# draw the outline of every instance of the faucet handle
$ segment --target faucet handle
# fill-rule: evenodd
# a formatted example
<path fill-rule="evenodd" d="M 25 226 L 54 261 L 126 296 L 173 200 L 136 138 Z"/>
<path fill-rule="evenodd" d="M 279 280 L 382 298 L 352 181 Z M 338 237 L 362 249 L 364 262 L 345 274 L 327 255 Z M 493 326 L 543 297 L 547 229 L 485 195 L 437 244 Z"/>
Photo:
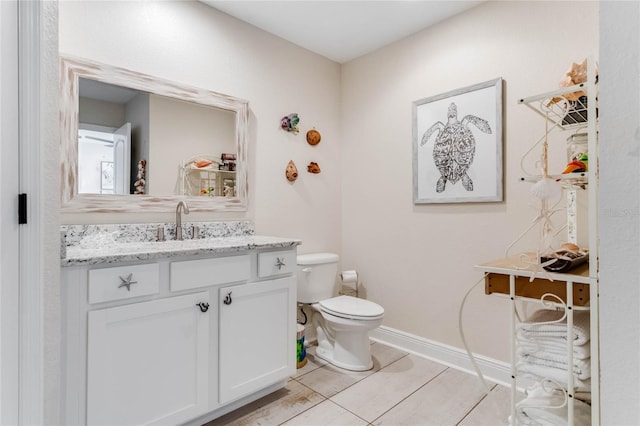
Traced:
<path fill-rule="evenodd" d="M 199 239 L 199 226 L 197 225 L 192 225 L 192 239 Z"/>
<path fill-rule="evenodd" d="M 164 226 L 160 225 L 159 225 L 157 229 L 157 241 L 165 241 Z"/>

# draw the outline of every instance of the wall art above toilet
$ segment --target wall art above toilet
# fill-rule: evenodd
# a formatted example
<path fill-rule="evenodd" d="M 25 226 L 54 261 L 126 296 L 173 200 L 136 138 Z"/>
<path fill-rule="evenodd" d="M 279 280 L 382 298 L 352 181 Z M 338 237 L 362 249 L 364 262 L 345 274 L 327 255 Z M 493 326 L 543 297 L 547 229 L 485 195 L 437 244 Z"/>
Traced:
<path fill-rule="evenodd" d="M 415 204 L 430 203 L 491 202 L 502 202 L 502 79 L 498 78 L 493 80 L 415 101 L 413 105 L 413 198 Z"/>

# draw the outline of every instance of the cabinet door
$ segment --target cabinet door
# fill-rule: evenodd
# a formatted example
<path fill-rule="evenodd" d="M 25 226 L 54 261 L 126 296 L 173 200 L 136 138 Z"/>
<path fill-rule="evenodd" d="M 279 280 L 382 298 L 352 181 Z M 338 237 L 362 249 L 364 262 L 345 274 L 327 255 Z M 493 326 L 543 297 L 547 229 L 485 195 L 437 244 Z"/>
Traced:
<path fill-rule="evenodd" d="M 295 311 L 296 298 L 295 291 L 296 285 L 295 276 L 222 288 L 219 294 L 219 357 L 220 403 L 225 403 L 285 379 L 295 372 L 295 326 L 296 322 Z"/>
<path fill-rule="evenodd" d="M 215 313 L 213 308 L 204 313 L 197 303 L 209 303 L 209 292 L 199 293 L 92 311 L 88 312 L 87 425 L 177 424 L 207 411 L 208 389 L 209 316 Z"/>

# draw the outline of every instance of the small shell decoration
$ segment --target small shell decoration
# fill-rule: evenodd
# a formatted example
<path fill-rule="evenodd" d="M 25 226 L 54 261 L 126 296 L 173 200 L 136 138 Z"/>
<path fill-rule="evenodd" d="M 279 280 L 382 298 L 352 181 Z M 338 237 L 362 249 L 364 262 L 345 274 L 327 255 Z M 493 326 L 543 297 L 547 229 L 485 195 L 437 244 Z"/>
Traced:
<path fill-rule="evenodd" d="M 298 126 L 300 119 L 297 113 L 293 113 L 286 116 L 282 117 L 281 122 L 281 128 L 286 131 L 295 133 L 296 135 L 299 131 Z"/>
<path fill-rule="evenodd" d="M 139 195 L 145 193 L 145 188 L 146 182 L 145 178 L 146 172 L 146 160 L 143 159 L 138 162 L 137 167 L 137 171 L 136 180 L 134 183 L 134 194 Z"/>
<path fill-rule="evenodd" d="M 547 177 L 543 177 L 542 179 L 533 185 L 530 189 L 531 193 L 536 197 L 542 200 L 554 200 L 559 198 L 562 194 L 562 186 L 555 180 L 551 178 Z"/>
<path fill-rule="evenodd" d="M 319 166 L 318 163 L 314 162 L 310 162 L 308 166 L 307 167 L 307 171 L 310 173 L 314 174 L 318 174 L 322 171 L 321 170 Z"/>
<path fill-rule="evenodd" d="M 291 160 L 290 160 L 286 168 L 285 174 L 288 181 L 293 182 L 298 178 L 298 171 L 293 161 Z"/>
<path fill-rule="evenodd" d="M 321 140 L 321 133 L 314 129 L 308 131 L 306 135 L 306 139 L 309 144 L 313 146 L 317 145 Z"/>

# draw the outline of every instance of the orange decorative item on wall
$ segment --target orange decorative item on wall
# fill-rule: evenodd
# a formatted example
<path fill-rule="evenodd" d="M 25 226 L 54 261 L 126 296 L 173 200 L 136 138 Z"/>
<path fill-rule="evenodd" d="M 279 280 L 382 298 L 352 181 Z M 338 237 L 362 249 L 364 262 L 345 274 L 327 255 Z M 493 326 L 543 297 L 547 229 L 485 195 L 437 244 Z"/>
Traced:
<path fill-rule="evenodd" d="M 318 144 L 321 140 L 321 135 L 317 130 L 313 129 L 308 131 L 306 135 L 306 139 L 309 144 L 313 146 Z"/>
<path fill-rule="evenodd" d="M 314 174 L 318 174 L 322 171 L 321 170 L 319 166 L 318 163 L 314 162 L 310 162 L 308 166 L 307 167 L 307 171 L 310 173 Z"/>

